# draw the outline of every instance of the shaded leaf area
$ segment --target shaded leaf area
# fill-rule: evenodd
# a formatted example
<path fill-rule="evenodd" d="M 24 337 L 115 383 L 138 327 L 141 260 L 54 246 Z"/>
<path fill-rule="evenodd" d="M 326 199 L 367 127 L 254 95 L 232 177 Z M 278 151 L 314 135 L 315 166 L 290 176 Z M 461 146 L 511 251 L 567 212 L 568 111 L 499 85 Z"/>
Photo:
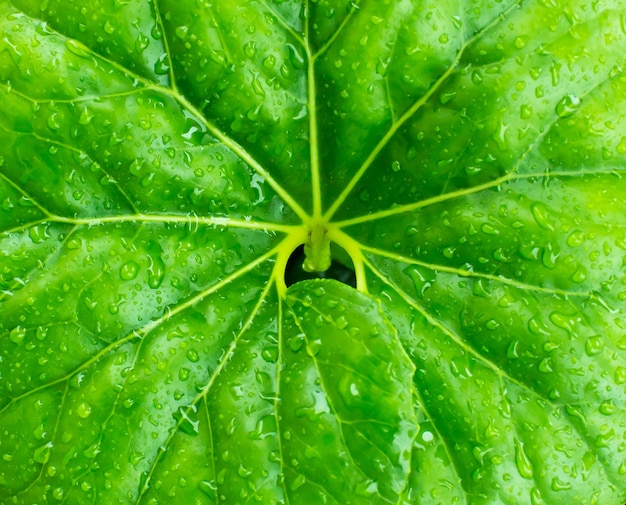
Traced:
<path fill-rule="evenodd" d="M 226 3 L 191 0 L 0 1 L 0 503 L 397 504 L 622 504 L 626 496 L 626 257 L 624 64 L 626 13 L 621 2 L 474 1 L 470 2 L 238 0 Z M 354 267 L 357 290 L 328 279 L 283 283 L 290 254 L 305 242 L 312 222 L 337 240 L 338 260 Z"/>

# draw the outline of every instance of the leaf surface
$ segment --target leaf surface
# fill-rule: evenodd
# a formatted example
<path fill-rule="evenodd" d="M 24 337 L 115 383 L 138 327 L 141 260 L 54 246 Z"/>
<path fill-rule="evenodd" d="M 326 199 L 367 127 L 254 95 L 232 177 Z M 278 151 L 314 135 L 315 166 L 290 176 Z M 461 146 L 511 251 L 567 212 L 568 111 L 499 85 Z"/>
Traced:
<path fill-rule="evenodd" d="M 559 505 L 564 503 L 621 505 L 626 498 L 626 213 L 625 6 L 620 2 L 464 2 L 256 0 L 208 3 L 195 0 L 0 1 L 0 503 L 384 504 Z M 354 270 L 355 289 L 331 279 L 305 280 L 286 286 L 293 251 L 305 250 L 305 269 L 312 272 L 341 264 Z"/>

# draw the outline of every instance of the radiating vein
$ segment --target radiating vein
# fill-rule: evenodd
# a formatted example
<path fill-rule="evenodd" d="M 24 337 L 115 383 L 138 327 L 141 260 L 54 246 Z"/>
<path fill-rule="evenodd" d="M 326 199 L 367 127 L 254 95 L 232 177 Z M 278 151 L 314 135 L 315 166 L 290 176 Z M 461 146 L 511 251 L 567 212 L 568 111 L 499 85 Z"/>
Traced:
<path fill-rule="evenodd" d="M 65 404 L 69 390 L 69 383 L 67 383 L 64 389 L 62 396 L 61 403 L 58 410 L 53 430 L 50 439 L 48 443 L 54 444 L 53 443 L 57 436 L 59 427 L 64 409 Z M 36 485 L 38 481 L 40 481 L 45 469 L 47 465 L 47 461 L 41 465 L 41 468 L 39 473 L 28 486 L 19 492 L 18 492 L 17 496 L 22 495 L 26 493 Z M 54 447 L 51 445 L 50 450 Z"/>
<path fill-rule="evenodd" d="M 572 420 L 570 415 L 567 412 L 564 405 L 555 404 L 548 396 L 544 396 L 524 383 L 516 379 L 503 369 L 499 367 L 487 357 L 481 354 L 470 345 L 466 343 L 456 334 L 428 313 L 425 309 L 420 306 L 405 292 L 389 279 L 370 262 L 366 259 L 367 265 L 374 274 L 386 285 L 392 289 L 411 307 L 417 311 L 431 324 L 440 330 L 466 352 L 475 358 L 481 363 L 494 372 L 501 380 L 504 379 L 519 387 L 522 391 L 528 391 L 534 396 L 542 399 L 549 407 L 555 411 L 562 411 L 568 424 L 573 428 L 583 440 L 588 441 L 588 434 L 584 433 Z M 589 441 L 588 445 L 597 461 L 598 461 L 609 481 L 613 482 L 608 472 L 608 468 L 602 463 L 600 449 L 593 441 Z"/>
<path fill-rule="evenodd" d="M 361 467 L 361 466 L 354 457 L 350 448 L 345 439 L 343 425 L 347 424 L 340 415 L 329 394 L 325 391 L 326 395 L 326 399 L 330 410 L 338 422 L 340 428 L 339 437 L 346 450 L 346 453 L 351 463 L 366 480 L 369 480 L 370 478 Z M 290 308 L 294 322 L 308 342 L 308 335 L 306 331 L 300 323 L 300 320 L 295 312 Z M 322 382 L 322 387 L 324 387 L 323 373 L 320 370 L 318 361 L 315 356 L 311 356 L 317 374 Z M 309 308 L 314 310 L 327 322 L 336 325 L 336 322 L 312 306 Z M 379 447 L 372 443 L 370 445 L 376 449 L 380 453 L 391 463 L 391 458 Z M 388 503 L 393 503 L 386 498 L 379 494 L 379 496 Z M 357 430 L 365 439 L 371 442 L 360 430 Z M 297 300 L 302 303 L 302 300 Z"/>
<path fill-rule="evenodd" d="M 410 212 L 422 208 L 478 193 L 489 189 L 493 189 L 507 182 L 519 180 L 539 178 L 572 177 L 578 177 L 590 175 L 611 175 L 620 176 L 618 171 L 614 169 L 607 170 L 585 170 L 565 171 L 561 170 L 555 171 L 548 170 L 541 173 L 528 173 L 522 174 L 514 173 L 510 173 L 482 184 L 449 192 L 408 204 L 396 206 L 389 209 L 344 220 L 335 222 L 334 225 L 340 228 L 357 224 L 370 222 L 392 216 Z"/>
<path fill-rule="evenodd" d="M 88 368 L 97 362 L 104 356 L 110 352 L 114 351 L 126 343 L 135 339 L 140 339 L 144 337 L 153 330 L 176 315 L 180 313 L 242 276 L 251 271 L 277 254 L 280 247 L 280 245 L 251 262 L 243 266 L 231 274 L 225 277 L 215 284 L 207 288 L 196 295 L 178 304 L 172 308 L 168 306 L 163 315 L 147 323 L 141 328 L 132 330 L 129 334 L 105 347 L 88 360 L 74 370 L 59 378 L 39 386 L 13 398 L 0 410 L 0 414 L 6 410 L 9 406 L 16 402 L 37 392 L 68 380 L 78 373 Z"/>
<path fill-rule="evenodd" d="M 283 16 L 278 13 L 266 0 L 258 0 L 277 20 L 285 30 L 292 35 L 292 36 L 302 47 L 306 47 L 306 43 L 301 34 L 295 31 L 293 27 L 290 26 Z"/>
<path fill-rule="evenodd" d="M 544 287 L 520 281 L 497 275 L 483 273 L 472 270 L 466 270 L 461 268 L 453 267 L 422 261 L 374 247 L 366 246 L 362 246 L 362 250 L 378 256 L 390 259 L 411 265 L 421 266 L 437 272 L 442 272 L 454 274 L 462 277 L 483 279 L 511 286 L 521 290 L 530 291 L 534 291 L 566 297 L 577 297 L 588 298 L 592 295 L 590 291 L 572 291 L 555 288 Z"/>
<path fill-rule="evenodd" d="M 21 225 L 16 226 L 2 231 L 0 231 L 0 238 L 3 236 L 7 237 L 12 234 L 23 232 L 30 228 L 46 223 L 51 221 L 46 217 L 34 221 L 30 221 Z"/>
<path fill-rule="evenodd" d="M 134 88 L 129 90 L 99 95 L 83 95 L 65 99 L 61 98 L 33 97 L 17 89 L 13 86 L 9 86 L 2 82 L 0 82 L 0 86 L 6 89 L 7 94 L 14 94 L 36 105 L 47 103 L 57 103 L 69 104 L 85 102 L 91 102 L 101 100 L 105 100 L 122 97 L 127 97 L 144 91 L 146 88 Z"/>
<path fill-rule="evenodd" d="M 377 144 L 346 186 L 325 214 L 325 219 L 330 220 L 352 191 L 389 141 L 404 124 L 415 115 L 418 110 L 427 102 L 455 70 L 464 53 L 466 48 L 479 38 L 486 32 L 493 28 L 503 21 L 511 11 L 519 5 L 516 2 L 475 34 L 467 41 L 462 44 L 455 57 L 446 70 L 416 102 L 394 123 L 390 127 L 382 138 Z"/>
<path fill-rule="evenodd" d="M 168 37 L 167 32 L 164 25 L 160 7 L 159 6 L 159 0 L 152 0 L 155 13 L 155 22 L 162 34 L 163 47 L 168 61 L 170 86 L 172 90 L 177 91 L 177 85 L 174 68 L 174 63 L 169 46 Z"/>
<path fill-rule="evenodd" d="M 77 225 L 94 226 L 110 223 L 156 223 L 171 224 L 176 223 L 185 224 L 196 228 L 201 225 L 210 226 L 218 226 L 256 230 L 263 231 L 274 231 L 278 232 L 289 233 L 300 226 L 290 225 L 281 225 L 276 223 L 236 219 L 225 217 L 200 216 L 195 214 L 185 215 L 151 214 L 139 213 L 134 214 L 87 218 L 67 218 L 60 216 L 53 216 L 47 221 L 66 223 Z"/>
<path fill-rule="evenodd" d="M 351 8 L 338 27 L 335 31 L 329 38 L 312 56 L 313 59 L 316 59 L 326 52 L 329 49 L 340 34 L 345 28 L 348 24 L 354 15 L 360 8 L 360 0 L 355 0 L 351 2 Z"/>
<path fill-rule="evenodd" d="M 552 408 L 557 409 L 558 407 L 548 397 L 544 397 L 522 382 L 510 375 L 506 371 L 497 365 L 490 359 L 480 353 L 460 337 L 441 322 L 434 317 L 416 302 L 403 290 L 388 278 L 372 263 L 369 260 L 365 259 L 368 268 L 386 285 L 392 289 L 412 308 L 418 312 L 432 325 L 440 330 L 446 335 L 462 349 L 481 363 L 487 368 L 492 370 L 497 376 L 505 379 L 518 386 L 523 390 L 532 392 L 536 396 L 549 403 Z"/>
<path fill-rule="evenodd" d="M 233 139 L 228 136 L 214 124 L 206 118 L 202 112 L 181 95 L 169 89 L 158 86 L 153 86 L 153 89 L 160 91 L 170 96 L 178 102 L 200 121 L 203 126 L 241 159 L 247 163 L 250 167 L 265 179 L 268 183 L 291 209 L 304 221 L 308 220 L 308 215 L 296 201 L 268 171 L 242 146 Z"/>
<path fill-rule="evenodd" d="M 134 204 L 130 197 L 110 173 L 110 172 L 106 170 L 104 165 L 100 163 L 96 160 L 87 152 L 68 144 L 45 137 L 33 132 L 27 133 L 11 132 L 20 135 L 28 136 L 29 135 L 43 142 L 60 147 L 84 156 L 89 160 L 93 162 L 96 167 L 101 171 L 102 175 L 106 177 L 108 181 L 112 183 L 134 213 L 138 213 L 139 211 Z"/>
<path fill-rule="evenodd" d="M 136 83 L 140 83 L 147 89 L 151 89 L 170 97 L 176 101 L 201 123 L 207 130 L 256 172 L 261 175 L 283 200 L 303 221 L 307 221 L 308 215 L 298 203 L 266 169 L 240 144 L 230 137 L 213 123 L 196 107 L 174 88 L 165 87 L 137 74 L 115 61 L 85 46 L 85 50 L 95 58 L 106 63 L 111 67 L 130 78 Z M 66 35 L 58 34 L 66 39 Z"/>
<path fill-rule="evenodd" d="M 45 267 L 49 261 L 61 251 L 63 247 L 68 241 L 70 237 L 76 230 L 76 225 L 67 232 L 63 238 L 45 257 L 40 259 L 31 269 L 19 278 L 15 278 L 7 290 L 0 292 L 0 303 L 9 297 L 14 295 L 12 291 L 20 285 L 24 286 L 28 284 L 28 279 L 34 274 L 42 270 L 42 265 Z"/>
<path fill-rule="evenodd" d="M 188 416 L 193 407 L 198 405 L 200 401 L 206 398 L 215 381 L 232 357 L 242 337 L 248 330 L 254 319 L 258 314 L 263 304 L 266 300 L 269 292 L 274 285 L 273 283 L 267 283 L 260 295 L 258 300 L 240 331 L 235 337 L 226 351 L 224 352 L 206 384 L 187 408 L 185 412 Z M 148 490 L 151 478 L 160 460 L 159 454 L 154 459 L 146 475 L 145 483 L 138 496 L 136 504 L 139 505 L 141 499 Z M 185 416 L 181 416 L 165 441 L 162 447 L 167 448 L 185 420 Z"/>
<path fill-rule="evenodd" d="M 277 329 L 278 353 L 276 371 L 276 392 L 273 404 L 274 415 L 276 424 L 276 430 L 281 472 L 281 483 L 286 501 L 284 505 L 290 505 L 289 495 L 286 484 L 285 477 L 285 462 L 284 451 L 282 441 L 282 436 L 281 417 L 279 413 L 281 371 L 282 371 L 284 355 L 283 354 L 283 346 L 285 343 L 283 328 L 283 299 L 279 296 L 277 311 Z"/>
<path fill-rule="evenodd" d="M 309 120 L 309 138 L 311 171 L 313 210 L 313 219 L 317 219 L 321 218 L 322 201 L 321 190 L 319 158 L 318 123 L 317 114 L 317 103 L 316 99 L 317 95 L 315 79 L 315 61 L 311 53 L 309 26 L 309 20 L 307 19 L 305 25 L 305 48 L 307 59 L 307 88 Z"/>
<path fill-rule="evenodd" d="M 52 215 L 47 209 L 37 202 L 37 200 L 29 194 L 19 185 L 9 178 L 4 172 L 0 171 L 0 177 L 8 183 L 12 187 L 16 190 L 24 197 L 26 201 L 30 202 L 46 216 L 49 217 Z"/>

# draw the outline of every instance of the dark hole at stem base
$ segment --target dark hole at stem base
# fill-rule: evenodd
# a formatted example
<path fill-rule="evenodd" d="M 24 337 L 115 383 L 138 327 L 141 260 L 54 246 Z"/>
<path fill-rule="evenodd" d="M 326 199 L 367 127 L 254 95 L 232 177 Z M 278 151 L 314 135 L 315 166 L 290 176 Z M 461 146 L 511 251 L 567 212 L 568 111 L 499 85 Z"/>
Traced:
<path fill-rule="evenodd" d="M 334 279 L 352 287 L 356 287 L 356 278 L 353 265 L 347 266 L 342 262 L 333 257 L 330 268 L 324 272 L 307 272 L 303 270 L 302 265 L 305 258 L 304 250 L 304 246 L 300 246 L 293 251 L 288 261 L 285 273 L 285 282 L 288 287 L 300 281 L 319 278 Z"/>

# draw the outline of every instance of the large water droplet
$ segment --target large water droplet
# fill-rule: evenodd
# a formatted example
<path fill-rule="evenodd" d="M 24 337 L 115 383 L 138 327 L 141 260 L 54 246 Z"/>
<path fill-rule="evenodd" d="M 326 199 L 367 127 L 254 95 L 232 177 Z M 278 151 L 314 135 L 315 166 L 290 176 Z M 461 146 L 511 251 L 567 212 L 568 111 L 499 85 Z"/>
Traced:
<path fill-rule="evenodd" d="M 577 111 L 580 106 L 580 99 L 575 95 L 570 94 L 562 98 L 557 104 L 555 108 L 556 112 L 559 117 L 565 117 L 569 116 L 573 114 Z"/>
<path fill-rule="evenodd" d="M 26 335 L 26 329 L 20 326 L 16 326 L 18 327 L 13 328 L 9 334 L 9 338 L 13 343 L 20 344 L 22 343 Z"/>
<path fill-rule="evenodd" d="M 92 412 L 92 408 L 90 404 L 86 402 L 82 402 L 77 406 L 76 411 L 77 415 L 82 418 L 84 419 L 90 416 Z"/>
<path fill-rule="evenodd" d="M 135 279 L 139 271 L 139 266 L 136 262 L 131 260 L 123 265 L 120 271 L 120 278 L 124 280 L 130 280 Z"/>
<path fill-rule="evenodd" d="M 533 469 L 532 464 L 530 460 L 525 452 L 522 442 L 516 438 L 514 439 L 515 446 L 515 457 L 516 465 L 521 476 L 527 479 L 533 479 Z"/>

